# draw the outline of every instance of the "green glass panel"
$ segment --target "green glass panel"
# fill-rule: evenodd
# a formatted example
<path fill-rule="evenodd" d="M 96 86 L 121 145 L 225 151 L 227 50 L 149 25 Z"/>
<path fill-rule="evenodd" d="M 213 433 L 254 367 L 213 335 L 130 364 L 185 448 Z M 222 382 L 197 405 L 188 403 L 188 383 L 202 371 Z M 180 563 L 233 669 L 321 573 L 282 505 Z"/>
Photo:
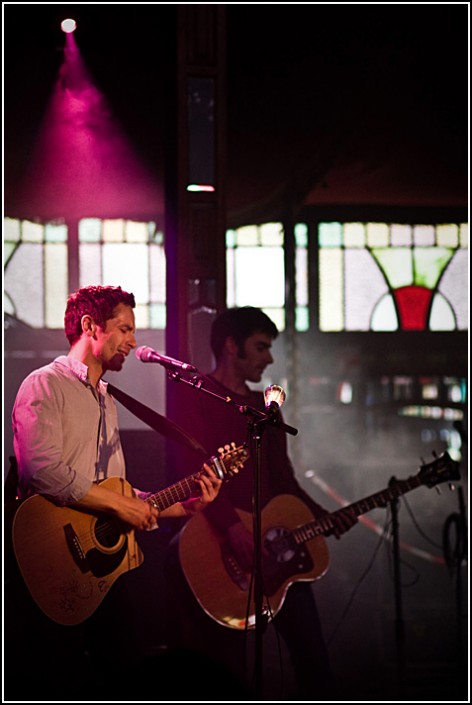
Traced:
<path fill-rule="evenodd" d="M 335 222 L 330 223 L 320 223 L 318 230 L 318 238 L 319 246 L 323 248 L 332 247 L 339 247 L 343 244 L 342 227 L 341 223 Z"/>
<path fill-rule="evenodd" d="M 235 230 L 229 229 L 226 232 L 226 247 L 229 248 L 234 248 L 236 245 L 236 239 L 237 235 Z"/>
<path fill-rule="evenodd" d="M 399 287 L 411 285 L 413 282 L 412 257 L 410 248 L 383 248 L 371 250 L 373 255 L 381 267 L 391 288 L 395 289 Z"/>
<path fill-rule="evenodd" d="M 79 242 L 100 242 L 101 236 L 101 220 L 97 218 L 84 218 L 79 223 Z"/>
<path fill-rule="evenodd" d="M 297 223 L 294 229 L 296 246 L 302 248 L 308 248 L 308 227 L 306 223 Z"/>
<path fill-rule="evenodd" d="M 416 248 L 413 250 L 414 268 L 415 271 L 414 284 L 431 289 L 435 288 L 446 265 L 453 255 L 453 251 L 445 248 L 433 247 L 435 248 Z"/>
<path fill-rule="evenodd" d="M 49 223 L 45 225 L 44 232 L 45 242 L 67 243 L 68 231 L 66 223 Z"/>
<path fill-rule="evenodd" d="M 295 310 L 295 327 L 298 332 L 304 332 L 309 330 L 309 311 L 308 307 L 304 306 L 297 306 Z"/>

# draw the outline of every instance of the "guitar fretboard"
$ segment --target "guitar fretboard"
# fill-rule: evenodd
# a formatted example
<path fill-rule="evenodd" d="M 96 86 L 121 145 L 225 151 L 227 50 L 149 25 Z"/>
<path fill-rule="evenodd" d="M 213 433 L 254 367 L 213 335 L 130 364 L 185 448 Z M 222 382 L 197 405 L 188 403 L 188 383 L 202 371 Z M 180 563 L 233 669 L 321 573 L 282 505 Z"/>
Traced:
<path fill-rule="evenodd" d="M 334 515 L 346 509 L 351 510 L 357 516 L 364 514 L 376 508 L 384 507 L 390 502 L 423 484 L 422 480 L 418 475 L 405 480 L 396 481 L 389 487 L 333 512 Z M 332 528 L 332 523 L 330 519 L 331 513 L 325 517 L 321 517 L 317 520 L 304 525 L 293 530 L 292 535 L 296 542 L 300 544 L 310 539 L 323 534 L 327 534 Z"/>
<path fill-rule="evenodd" d="M 161 491 L 149 497 L 146 501 L 156 506 L 159 511 L 163 510 L 180 501 L 184 501 L 197 490 L 199 490 L 200 486 L 197 481 L 200 475 L 201 474 L 197 473 L 188 477 Z"/>

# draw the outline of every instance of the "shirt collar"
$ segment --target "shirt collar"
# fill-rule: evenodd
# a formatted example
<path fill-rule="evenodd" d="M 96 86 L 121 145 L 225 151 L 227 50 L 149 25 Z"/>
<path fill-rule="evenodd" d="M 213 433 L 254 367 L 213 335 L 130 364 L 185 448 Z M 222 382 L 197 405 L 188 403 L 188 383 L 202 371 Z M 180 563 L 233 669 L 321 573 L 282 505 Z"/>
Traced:
<path fill-rule="evenodd" d="M 81 381 L 91 386 L 88 376 L 88 366 L 80 361 L 71 357 L 63 355 L 56 358 L 55 363 L 66 368 L 76 376 Z M 99 380 L 98 387 L 98 391 L 102 394 L 106 394 L 108 383 L 102 380 Z"/>

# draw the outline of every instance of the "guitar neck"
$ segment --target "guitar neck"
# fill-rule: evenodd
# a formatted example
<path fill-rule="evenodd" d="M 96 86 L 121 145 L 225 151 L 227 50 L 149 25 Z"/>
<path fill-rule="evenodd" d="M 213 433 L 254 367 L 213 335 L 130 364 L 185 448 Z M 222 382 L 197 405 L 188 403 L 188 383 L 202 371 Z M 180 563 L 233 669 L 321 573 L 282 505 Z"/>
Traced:
<path fill-rule="evenodd" d="M 418 475 L 405 480 L 395 481 L 391 486 L 379 492 L 373 494 L 333 512 L 332 514 L 336 514 L 347 509 L 352 511 L 357 516 L 362 515 L 376 508 L 384 507 L 390 502 L 423 484 L 422 480 Z M 298 544 L 306 540 L 316 536 L 328 533 L 331 529 L 332 525 L 329 518 L 332 515 L 328 515 L 294 530 L 293 534 Z"/>
<path fill-rule="evenodd" d="M 155 506 L 160 512 L 167 508 L 180 501 L 184 501 L 197 490 L 200 490 L 200 486 L 197 481 L 201 473 L 196 473 L 160 491 L 145 500 Z"/>

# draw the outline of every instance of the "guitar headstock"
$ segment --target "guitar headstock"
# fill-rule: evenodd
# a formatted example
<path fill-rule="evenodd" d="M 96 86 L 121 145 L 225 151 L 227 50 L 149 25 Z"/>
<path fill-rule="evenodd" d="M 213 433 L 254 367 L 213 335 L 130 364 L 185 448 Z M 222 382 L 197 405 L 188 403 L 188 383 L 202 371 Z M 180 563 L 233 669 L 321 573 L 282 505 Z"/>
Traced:
<path fill-rule="evenodd" d="M 432 487 L 444 482 L 451 482 L 460 480 L 459 463 L 451 458 L 449 454 L 445 451 L 432 462 L 422 465 L 418 475 L 422 484 Z"/>
<path fill-rule="evenodd" d="M 219 448 L 218 451 L 219 455 L 211 457 L 211 462 L 216 473 L 220 479 L 225 480 L 237 474 L 249 457 L 249 452 L 246 445 L 236 446 L 235 442 L 230 442 L 232 443 Z"/>

